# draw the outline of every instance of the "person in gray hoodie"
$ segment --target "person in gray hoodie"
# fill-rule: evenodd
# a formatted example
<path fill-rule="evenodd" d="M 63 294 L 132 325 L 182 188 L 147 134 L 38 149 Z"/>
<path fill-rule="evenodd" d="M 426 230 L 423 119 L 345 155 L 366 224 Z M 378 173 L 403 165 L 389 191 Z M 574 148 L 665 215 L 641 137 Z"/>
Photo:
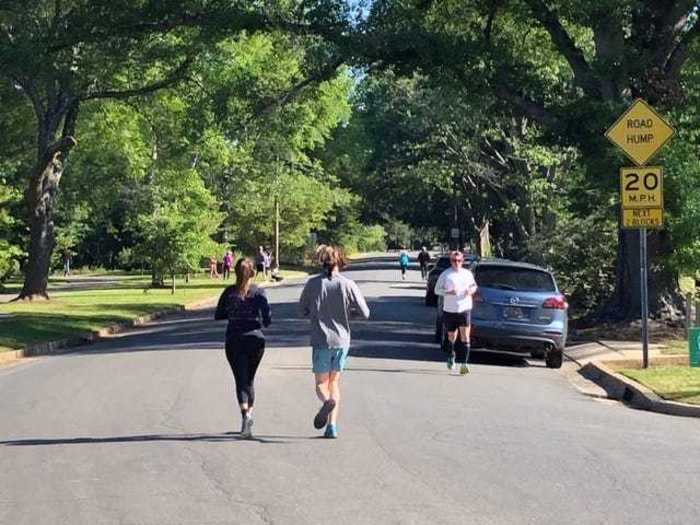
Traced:
<path fill-rule="evenodd" d="M 310 339 L 312 350 L 313 371 L 315 375 L 316 393 L 322 404 L 314 419 L 314 428 L 319 429 L 326 427 L 324 437 L 336 438 L 338 434 L 337 424 L 340 395 L 340 377 L 346 363 L 350 345 L 350 317 L 357 314 L 368 320 L 370 312 L 362 293 L 356 283 L 339 273 L 346 263 L 342 250 L 334 246 L 321 245 L 316 252 L 316 258 L 324 269 L 320 274 L 312 277 L 307 281 L 300 298 L 300 307 L 302 315 L 309 318 L 311 322 Z"/>

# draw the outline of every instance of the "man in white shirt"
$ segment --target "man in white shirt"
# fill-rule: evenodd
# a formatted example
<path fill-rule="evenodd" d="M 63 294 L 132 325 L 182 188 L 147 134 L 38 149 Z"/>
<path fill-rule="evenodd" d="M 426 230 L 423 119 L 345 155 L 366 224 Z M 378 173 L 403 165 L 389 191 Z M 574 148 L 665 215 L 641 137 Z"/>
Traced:
<path fill-rule="evenodd" d="M 472 299 L 477 287 L 473 274 L 470 270 L 463 268 L 464 256 L 460 251 L 451 251 L 450 256 L 450 267 L 441 274 L 435 286 L 435 293 L 444 297 L 442 319 L 448 334 L 448 354 L 447 365 L 449 370 L 453 370 L 455 366 L 455 356 L 460 366 L 460 374 L 465 375 L 469 373 L 468 358 L 470 351 L 470 338 Z M 457 343 L 457 335 L 459 331 L 460 341 Z"/>

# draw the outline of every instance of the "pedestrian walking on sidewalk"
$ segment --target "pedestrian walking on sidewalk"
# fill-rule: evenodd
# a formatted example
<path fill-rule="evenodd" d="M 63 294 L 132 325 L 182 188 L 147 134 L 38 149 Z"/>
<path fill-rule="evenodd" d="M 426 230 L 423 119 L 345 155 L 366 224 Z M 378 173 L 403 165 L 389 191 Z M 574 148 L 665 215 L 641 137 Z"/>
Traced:
<path fill-rule="evenodd" d="M 255 277 L 257 281 L 258 275 L 263 274 L 263 280 L 266 280 L 265 267 L 265 260 L 266 254 L 262 246 L 259 246 L 258 251 L 255 257 Z"/>
<path fill-rule="evenodd" d="M 216 256 L 212 255 L 209 260 L 210 276 L 210 278 L 218 278 L 219 275 L 218 270 L 218 261 Z"/>
<path fill-rule="evenodd" d="M 420 266 L 421 274 L 421 279 L 427 279 L 428 271 L 428 265 L 431 259 L 430 254 L 424 245 L 418 255 L 418 261 Z"/>
<path fill-rule="evenodd" d="M 442 319 L 448 335 L 447 341 L 442 343 L 447 345 L 446 350 L 448 354 L 447 365 L 449 370 L 455 369 L 455 358 L 460 367 L 460 374 L 465 375 L 469 373 L 468 361 L 470 350 L 471 311 L 473 303 L 472 298 L 477 289 L 475 279 L 471 271 L 463 267 L 464 257 L 463 252 L 453 251 L 450 254 L 450 268 L 443 272 L 438 279 L 435 288 L 435 293 L 444 297 Z M 456 339 L 459 333 L 459 341 Z"/>
<path fill-rule="evenodd" d="M 408 253 L 405 248 L 405 246 L 401 246 L 401 251 L 399 255 L 399 262 L 401 270 L 401 275 L 403 281 L 406 277 L 406 271 L 408 267 L 410 262 L 410 258 Z"/>
<path fill-rule="evenodd" d="M 314 428 L 319 429 L 325 427 L 324 438 L 336 438 L 338 434 L 337 425 L 340 396 L 340 377 L 346 363 L 350 344 L 350 316 L 359 314 L 365 319 L 369 318 L 370 312 L 362 293 L 356 283 L 340 274 L 346 262 L 341 250 L 337 247 L 321 245 L 317 250 L 316 256 L 323 269 L 320 274 L 310 278 L 303 289 L 300 300 L 301 313 L 311 321 L 311 338 L 313 370 L 315 377 L 316 393 L 322 405 L 314 419 Z"/>
<path fill-rule="evenodd" d="M 225 344 L 226 357 L 233 373 L 237 398 L 242 416 L 241 437 L 246 438 L 252 437 L 253 411 L 255 400 L 254 379 L 265 350 L 265 338 L 261 328 L 269 326 L 271 319 L 271 310 L 263 289 L 251 284 L 255 274 L 254 263 L 248 258 L 241 258 L 235 266 L 236 283 L 226 288 L 220 297 L 215 314 L 215 320 L 228 319 Z"/>
<path fill-rule="evenodd" d="M 231 269 L 233 265 L 234 255 L 233 257 L 233 253 L 230 249 L 225 252 L 223 259 L 222 271 L 224 280 L 228 280 L 230 276 Z"/>
<path fill-rule="evenodd" d="M 70 249 L 66 248 L 62 251 L 63 269 L 63 273 L 64 277 L 68 277 L 71 271 L 72 253 Z"/>

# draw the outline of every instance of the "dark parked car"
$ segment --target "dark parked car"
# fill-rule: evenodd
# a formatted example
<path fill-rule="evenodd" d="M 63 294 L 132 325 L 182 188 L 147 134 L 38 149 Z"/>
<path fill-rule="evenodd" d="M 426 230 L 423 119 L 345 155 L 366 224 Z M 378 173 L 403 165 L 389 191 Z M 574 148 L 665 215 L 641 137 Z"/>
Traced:
<path fill-rule="evenodd" d="M 426 286 L 425 305 L 428 306 L 436 306 L 438 303 L 438 298 L 434 291 L 438 279 L 441 273 L 450 267 L 449 256 L 445 255 L 446 256 L 440 256 L 435 263 L 429 266 L 430 270 L 428 274 Z M 477 259 L 478 261 L 478 256 L 471 254 L 465 254 L 463 266 L 468 269 Z"/>
<path fill-rule="evenodd" d="M 483 260 L 474 263 L 471 268 L 479 288 L 473 300 L 471 341 L 473 348 L 486 347 L 492 350 L 499 350 L 530 353 L 535 357 L 544 357 L 548 368 L 561 368 L 568 327 L 568 306 L 565 296 L 559 291 L 553 274 L 547 270 L 532 264 L 501 260 Z M 436 323 L 436 341 L 443 341 L 444 331 L 441 317 L 443 304 L 440 297 Z"/>

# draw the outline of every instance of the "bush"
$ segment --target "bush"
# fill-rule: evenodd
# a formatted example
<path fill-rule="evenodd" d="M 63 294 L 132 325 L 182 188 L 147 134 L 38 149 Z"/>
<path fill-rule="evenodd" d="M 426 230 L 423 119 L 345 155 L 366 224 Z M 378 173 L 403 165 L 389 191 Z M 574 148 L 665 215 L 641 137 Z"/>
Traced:
<path fill-rule="evenodd" d="M 358 252 L 377 251 L 382 251 L 386 250 L 385 235 L 386 235 L 383 227 L 379 225 L 367 226 L 356 223 L 350 226 L 347 230 L 339 234 L 338 238 L 338 242 L 343 248 L 346 254 L 351 255 Z"/>
<path fill-rule="evenodd" d="M 608 219 L 592 216 L 581 218 L 562 216 L 552 226 L 532 237 L 527 245 L 527 259 L 533 262 L 547 267 L 554 271 L 559 286 L 566 295 L 575 316 L 579 317 L 588 314 L 612 295 L 615 285 L 615 261 L 617 253 L 617 225 Z"/>
<path fill-rule="evenodd" d="M 373 225 L 371 226 L 362 226 L 362 229 L 358 243 L 359 250 L 363 252 L 376 251 L 386 251 L 386 243 L 385 241 L 386 233 L 384 229 L 381 225 Z"/>

